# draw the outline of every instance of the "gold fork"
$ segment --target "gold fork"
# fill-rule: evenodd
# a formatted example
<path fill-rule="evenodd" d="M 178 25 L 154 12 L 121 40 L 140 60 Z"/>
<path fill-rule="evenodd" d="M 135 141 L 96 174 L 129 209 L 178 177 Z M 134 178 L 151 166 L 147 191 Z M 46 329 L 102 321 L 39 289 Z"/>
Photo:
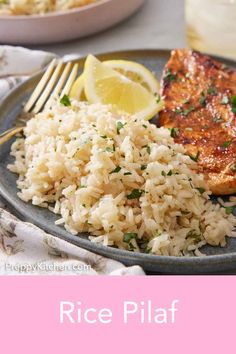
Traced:
<path fill-rule="evenodd" d="M 55 58 L 50 64 L 36 87 L 23 109 L 24 118 L 19 118 L 18 125 L 0 134 L 0 146 L 6 142 L 11 138 L 22 131 L 24 128 L 26 120 L 30 117 L 29 112 L 34 114 L 38 113 L 43 110 L 50 98 L 57 95 L 61 98 L 65 95 L 68 95 L 75 80 L 77 76 L 78 70 L 78 64 L 74 64 L 71 62 L 64 64 L 62 60 L 57 63 Z"/>

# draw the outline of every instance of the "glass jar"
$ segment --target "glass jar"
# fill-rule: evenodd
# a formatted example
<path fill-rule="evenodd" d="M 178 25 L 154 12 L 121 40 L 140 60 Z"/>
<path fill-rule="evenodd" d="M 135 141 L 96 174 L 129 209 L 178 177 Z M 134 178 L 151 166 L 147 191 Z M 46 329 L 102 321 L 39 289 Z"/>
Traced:
<path fill-rule="evenodd" d="M 188 45 L 192 48 L 203 52 L 223 56 L 227 58 L 236 59 L 236 0 L 186 0 L 185 8 L 186 14 L 187 36 Z"/>

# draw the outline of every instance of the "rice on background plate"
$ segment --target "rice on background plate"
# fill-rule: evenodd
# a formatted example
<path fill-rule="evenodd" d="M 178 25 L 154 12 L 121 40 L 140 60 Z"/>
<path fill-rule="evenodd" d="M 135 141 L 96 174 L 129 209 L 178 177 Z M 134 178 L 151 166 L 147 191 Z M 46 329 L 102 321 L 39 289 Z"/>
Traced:
<path fill-rule="evenodd" d="M 47 208 L 60 216 L 56 224 L 64 224 L 66 230 L 75 235 L 82 232 L 89 232 L 91 241 L 132 251 L 152 253 L 159 255 L 180 256 L 201 255 L 199 248 L 206 244 L 225 246 L 227 236 L 235 236 L 234 227 L 236 223 L 235 217 L 228 213 L 227 209 L 217 204 L 213 204 L 209 198 L 211 193 L 205 183 L 202 175 L 197 173 L 197 163 L 187 156 L 183 145 L 175 144 L 168 129 L 160 128 L 144 120 L 113 111 L 112 107 L 103 105 L 72 101 L 72 106 L 64 106 L 56 99 L 51 106 L 31 119 L 24 130 L 25 138 L 19 138 L 13 143 L 11 155 L 15 157 L 15 163 L 7 167 L 19 176 L 17 184 L 20 191 L 18 195 L 23 201 Z"/>
<path fill-rule="evenodd" d="M 99 0 L 7 0 L 0 2 L 0 15 L 15 15 L 13 16 L 22 15 L 27 15 L 44 14 L 49 12 L 58 11 L 65 11 L 71 9 L 77 8 L 83 6 L 84 6 L 95 2 Z"/>

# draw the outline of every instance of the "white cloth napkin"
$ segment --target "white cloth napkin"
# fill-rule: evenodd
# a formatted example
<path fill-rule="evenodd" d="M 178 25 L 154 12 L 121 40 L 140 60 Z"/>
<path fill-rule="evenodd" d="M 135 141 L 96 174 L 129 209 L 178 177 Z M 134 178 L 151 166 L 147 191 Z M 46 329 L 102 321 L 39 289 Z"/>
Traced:
<path fill-rule="evenodd" d="M 15 86 L 23 81 L 33 74 L 45 67 L 55 56 L 54 54 L 40 51 L 32 51 L 25 48 L 18 47 L 4 46 L 0 46 L 0 97 L 4 96 L 5 94 Z"/>
<path fill-rule="evenodd" d="M 47 234 L 42 230 L 32 224 L 24 222 L 18 219 L 8 211 L 4 201 L 0 198 L 0 275 L 88 275 L 106 274 L 111 275 L 144 275 L 144 272 L 140 266 L 126 267 L 118 262 L 98 255 L 73 245 L 54 236 Z M 10 90 L 33 74 L 45 67 L 55 56 L 54 54 L 40 51 L 34 51 L 19 47 L 4 46 L 0 46 L 0 99 Z M 62 58 L 66 61 L 79 56 L 73 54 Z"/>

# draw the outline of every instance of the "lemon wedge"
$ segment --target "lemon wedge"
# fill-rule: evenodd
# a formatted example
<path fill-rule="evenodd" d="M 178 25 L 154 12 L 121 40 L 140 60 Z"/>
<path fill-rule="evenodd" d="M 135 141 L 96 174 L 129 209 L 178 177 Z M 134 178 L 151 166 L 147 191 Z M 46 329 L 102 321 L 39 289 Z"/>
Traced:
<path fill-rule="evenodd" d="M 113 104 L 118 110 L 123 111 L 141 118 L 150 119 L 156 115 L 163 107 L 163 103 L 157 100 L 158 83 L 154 83 L 154 78 L 148 81 L 149 83 L 149 88 L 145 88 L 143 81 L 142 84 L 134 81 L 112 68 L 110 64 L 106 64 L 101 62 L 92 55 L 89 55 L 86 60 L 83 76 L 85 93 L 87 100 L 91 103 Z M 143 70 L 141 77 L 144 78 Z"/>
<path fill-rule="evenodd" d="M 83 72 L 78 78 L 73 85 L 71 90 L 70 93 L 70 97 L 71 97 L 80 101 L 86 101 L 86 98 L 84 90 L 84 77 Z"/>
<path fill-rule="evenodd" d="M 155 94 L 159 92 L 160 88 L 160 84 L 159 83 L 155 77 L 146 67 L 141 64 L 132 61 L 120 60 L 110 60 L 108 61 L 104 61 L 103 63 L 131 80 L 142 85 L 145 88 L 151 93 Z"/>

